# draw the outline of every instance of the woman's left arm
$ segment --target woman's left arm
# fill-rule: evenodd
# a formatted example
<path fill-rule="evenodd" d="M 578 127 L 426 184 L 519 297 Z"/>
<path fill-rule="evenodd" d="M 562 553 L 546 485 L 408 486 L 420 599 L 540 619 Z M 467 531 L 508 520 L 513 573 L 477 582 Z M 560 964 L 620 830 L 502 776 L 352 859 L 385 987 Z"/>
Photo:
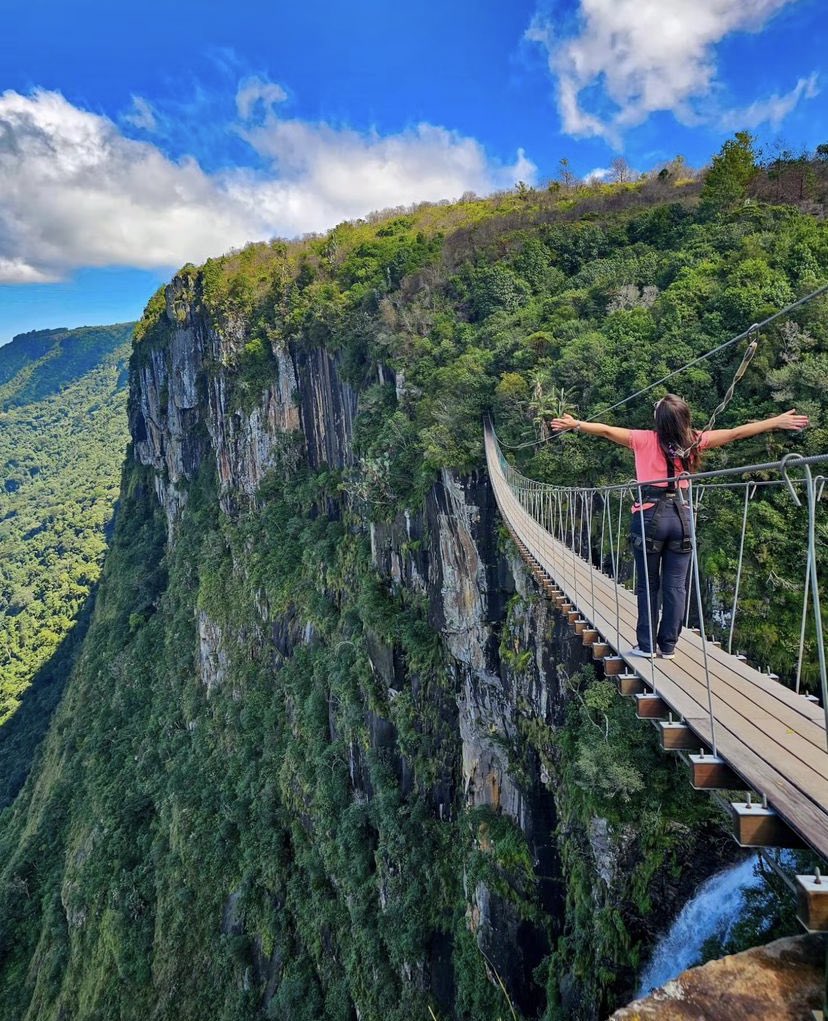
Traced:
<path fill-rule="evenodd" d="M 622 446 L 631 448 L 631 430 L 595 422 L 580 421 L 568 414 L 552 420 L 551 427 L 556 432 L 562 432 L 574 430 L 603 438 Z"/>
<path fill-rule="evenodd" d="M 807 416 L 796 413 L 795 408 L 789 411 L 760 421 L 748 423 L 729 429 L 712 430 L 704 433 L 704 444 L 705 448 L 721 447 L 729 443 L 779 429 L 793 431 L 801 431 L 809 426 L 809 420 Z"/>

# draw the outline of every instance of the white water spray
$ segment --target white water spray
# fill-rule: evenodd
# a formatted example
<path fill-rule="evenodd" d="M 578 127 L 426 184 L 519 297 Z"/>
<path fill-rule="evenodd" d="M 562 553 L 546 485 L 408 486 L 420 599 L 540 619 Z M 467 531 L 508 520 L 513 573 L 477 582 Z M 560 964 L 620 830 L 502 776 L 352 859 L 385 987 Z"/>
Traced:
<path fill-rule="evenodd" d="M 701 884 L 693 898 L 687 902 L 664 937 L 658 942 L 651 959 L 641 977 L 636 997 L 646 996 L 655 988 L 660 987 L 700 961 L 702 946 L 707 939 L 713 936 L 726 940 L 740 915 L 747 890 L 760 887 L 763 881 L 754 869 L 759 857 L 753 856 L 714 875 Z"/>

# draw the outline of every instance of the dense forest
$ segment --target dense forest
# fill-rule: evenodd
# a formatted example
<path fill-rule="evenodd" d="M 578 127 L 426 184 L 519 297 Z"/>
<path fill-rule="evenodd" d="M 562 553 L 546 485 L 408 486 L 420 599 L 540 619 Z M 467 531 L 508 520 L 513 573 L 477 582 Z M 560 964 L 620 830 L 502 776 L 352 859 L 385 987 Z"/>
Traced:
<path fill-rule="evenodd" d="M 705 873 L 732 854 L 713 802 L 691 791 L 677 763 L 658 754 L 652 732 L 586 663 L 524 573 L 494 511 L 483 468 L 481 417 L 492 411 L 504 443 L 541 439 L 548 415 L 569 407 L 585 418 L 828 280 L 828 160 L 782 156 L 761 162 L 747 135 L 725 145 L 702 180 L 677 161 L 643 181 L 584 186 L 567 179 L 484 198 L 385 212 L 300 241 L 254 245 L 181 272 L 152 298 L 135 333 L 130 369 L 130 443 L 112 539 L 87 636 L 33 773 L 0 820 L 0 1019 L 11 1021 L 61 1018 L 384 1021 L 517 1018 L 594 1021 L 627 999 L 660 927 Z M 819 299 L 768 331 L 720 426 L 796 407 L 812 417 L 808 432 L 746 441 L 733 456 L 744 462 L 828 449 L 824 391 L 828 354 L 828 303 Z M 802 595 L 802 554 L 789 505 L 776 493 L 758 501 L 751 525 L 739 645 L 789 679 Z M 516 452 L 527 475 L 555 481 L 612 480 L 630 474 L 624 451 L 570 437 Z M 701 521 L 707 599 L 727 602 L 738 506 L 725 501 Z M 674 383 L 703 420 L 723 394 L 743 353 L 736 347 Z M 789 930 L 790 906 L 774 896 L 761 902 L 742 936 L 747 943 Z M 626 408 L 619 422 L 644 427 L 652 417 L 652 400 Z"/>
<path fill-rule="evenodd" d="M 3 485 L 0 489 L 0 722 L 0 805 L 5 805 L 22 783 L 29 752 L 44 728 L 70 668 L 72 653 L 80 637 L 74 630 L 99 575 L 106 546 L 105 529 L 111 518 L 127 439 L 126 402 L 127 364 L 132 323 L 114 326 L 37 331 L 19 336 L 0 349 L 0 461 Z M 25 718 L 10 724 L 29 690 Z"/>

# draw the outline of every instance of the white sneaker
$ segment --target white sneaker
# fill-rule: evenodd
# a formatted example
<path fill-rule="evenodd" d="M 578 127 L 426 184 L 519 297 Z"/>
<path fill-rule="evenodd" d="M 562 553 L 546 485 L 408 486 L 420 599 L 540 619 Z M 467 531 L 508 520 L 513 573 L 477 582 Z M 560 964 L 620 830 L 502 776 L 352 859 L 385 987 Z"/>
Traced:
<path fill-rule="evenodd" d="M 668 660 L 673 660 L 675 657 L 675 652 L 667 653 L 658 652 L 658 658 Z"/>
<path fill-rule="evenodd" d="M 638 644 L 628 651 L 627 655 L 651 659 L 655 659 L 655 653 L 641 649 Z"/>

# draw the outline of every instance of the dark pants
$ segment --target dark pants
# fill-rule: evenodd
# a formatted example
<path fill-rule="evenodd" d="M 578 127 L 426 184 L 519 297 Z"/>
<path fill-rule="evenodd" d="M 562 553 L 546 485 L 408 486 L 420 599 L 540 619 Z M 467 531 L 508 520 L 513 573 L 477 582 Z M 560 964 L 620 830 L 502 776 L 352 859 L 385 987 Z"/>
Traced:
<path fill-rule="evenodd" d="M 679 637 L 686 609 L 687 593 L 692 554 L 669 550 L 669 543 L 679 541 L 689 534 L 688 510 L 670 500 L 660 514 L 653 540 L 664 542 L 661 551 L 648 553 L 645 572 L 644 550 L 639 543 L 633 543 L 637 574 L 636 591 L 638 604 L 637 643 L 642 650 L 651 651 L 650 618 L 653 622 L 652 637 L 662 653 L 672 653 Z M 633 514 L 632 535 L 640 538 L 642 512 L 646 529 L 655 512 L 655 506 Z M 661 617 L 659 622 L 659 606 L 661 610 Z"/>

